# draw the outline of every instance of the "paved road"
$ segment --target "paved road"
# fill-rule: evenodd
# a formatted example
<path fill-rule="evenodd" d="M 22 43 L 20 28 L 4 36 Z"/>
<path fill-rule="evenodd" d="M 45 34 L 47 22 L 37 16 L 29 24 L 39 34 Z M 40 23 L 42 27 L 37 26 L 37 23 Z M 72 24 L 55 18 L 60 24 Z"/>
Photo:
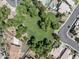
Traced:
<path fill-rule="evenodd" d="M 67 36 L 67 31 L 71 28 L 67 28 L 69 27 L 67 26 L 72 27 L 73 24 L 75 23 L 77 15 L 79 14 L 79 4 L 74 10 L 73 12 L 65 23 L 61 29 L 60 28 L 59 35 L 60 37 L 62 42 L 66 43 L 67 45 L 74 49 L 79 53 L 79 44 L 78 46 L 77 42 L 73 41 L 72 39 Z"/>

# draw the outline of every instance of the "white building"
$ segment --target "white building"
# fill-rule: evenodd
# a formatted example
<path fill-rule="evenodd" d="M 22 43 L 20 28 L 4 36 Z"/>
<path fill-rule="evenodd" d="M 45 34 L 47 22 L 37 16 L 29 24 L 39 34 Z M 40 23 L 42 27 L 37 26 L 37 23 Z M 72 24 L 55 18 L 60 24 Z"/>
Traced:
<path fill-rule="evenodd" d="M 72 59 L 73 57 L 73 55 L 69 55 L 68 59 Z"/>
<path fill-rule="evenodd" d="M 12 38 L 11 43 L 15 45 L 19 45 L 19 47 L 22 43 L 20 40 L 15 37 L 13 37 L 13 40 Z"/>
<path fill-rule="evenodd" d="M 71 50 L 67 49 L 62 56 L 61 59 L 68 59 L 68 58 L 70 55 Z"/>
<path fill-rule="evenodd" d="M 47 7 L 51 0 L 37 0 L 39 1 L 46 7 Z"/>
<path fill-rule="evenodd" d="M 57 4 L 59 3 L 58 0 L 37 0 L 39 1 L 46 7 L 51 10 L 57 10 Z"/>
<path fill-rule="evenodd" d="M 53 55 L 54 58 L 58 58 L 63 50 L 66 48 L 61 45 L 60 47 L 55 49 L 56 50 L 53 50 L 48 54 Z"/>
<path fill-rule="evenodd" d="M 62 2 L 59 8 L 58 12 L 63 13 L 71 12 L 70 11 L 70 9 L 69 5 L 64 2 Z"/>
<path fill-rule="evenodd" d="M 52 0 L 52 1 L 49 6 L 48 8 L 50 8 L 52 10 L 57 10 L 57 8 L 58 0 Z"/>
<path fill-rule="evenodd" d="M 72 7 L 75 6 L 75 2 L 72 0 L 66 0 Z"/>

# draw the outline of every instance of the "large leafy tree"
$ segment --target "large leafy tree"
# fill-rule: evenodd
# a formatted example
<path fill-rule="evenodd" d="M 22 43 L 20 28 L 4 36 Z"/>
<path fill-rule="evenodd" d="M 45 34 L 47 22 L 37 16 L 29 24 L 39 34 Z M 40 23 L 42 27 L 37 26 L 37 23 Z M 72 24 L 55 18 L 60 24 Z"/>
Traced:
<path fill-rule="evenodd" d="M 10 14 L 10 10 L 11 9 L 7 8 L 7 6 L 3 5 L 4 6 L 0 8 L 0 20 L 5 20 L 8 16 Z"/>
<path fill-rule="evenodd" d="M 42 20 L 38 21 L 38 26 L 44 30 L 49 30 L 50 28 L 54 29 L 58 29 L 59 27 L 58 19 L 51 13 L 50 12 L 46 13 L 47 12 L 42 12 L 41 17 L 40 15 L 41 19 Z"/>
<path fill-rule="evenodd" d="M 7 6 L 3 5 L 0 9 L 0 25 L 3 29 L 6 24 L 5 21 L 8 17 L 9 13 L 10 15 L 10 10 Z"/>
<path fill-rule="evenodd" d="M 52 41 L 47 39 L 48 38 L 44 38 L 43 40 L 36 41 L 36 38 L 33 36 L 31 36 L 30 40 L 28 42 L 29 45 L 32 50 L 33 50 L 41 56 L 44 55 L 45 57 L 50 50 L 51 50 L 52 46 Z"/>
<path fill-rule="evenodd" d="M 27 1 L 28 0 L 23 0 L 17 8 L 18 15 L 20 11 L 20 14 L 24 15 L 27 14 L 31 16 L 31 17 L 36 16 L 38 15 L 38 11 L 40 11 L 36 8 L 35 4 L 34 6 L 31 0 Z"/>

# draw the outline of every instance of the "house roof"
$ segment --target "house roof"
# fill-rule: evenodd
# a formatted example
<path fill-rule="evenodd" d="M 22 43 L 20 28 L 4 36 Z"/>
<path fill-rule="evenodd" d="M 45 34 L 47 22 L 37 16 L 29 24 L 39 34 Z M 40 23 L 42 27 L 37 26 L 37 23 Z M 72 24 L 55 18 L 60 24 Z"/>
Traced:
<path fill-rule="evenodd" d="M 72 59 L 73 57 L 73 55 L 69 55 L 68 59 Z"/>
<path fill-rule="evenodd" d="M 57 10 L 57 8 L 58 0 L 52 0 L 51 4 L 50 2 L 49 8 Z"/>
<path fill-rule="evenodd" d="M 54 57 L 54 58 L 58 58 L 59 57 L 61 53 L 65 48 L 61 45 L 58 49 L 57 47 L 56 49 L 51 51 L 50 54 L 51 55 L 55 56 Z"/>
<path fill-rule="evenodd" d="M 20 0 L 6 0 L 12 7 L 16 7 L 19 2 L 20 4 Z"/>
<path fill-rule="evenodd" d="M 75 1 L 71 0 L 65 0 L 72 6 L 76 5 L 75 4 Z"/>
<path fill-rule="evenodd" d="M 58 0 L 38 0 L 41 1 L 44 6 L 50 8 L 51 10 L 55 9 L 53 10 L 57 10 L 57 7 L 56 7 L 58 3 Z"/>
<path fill-rule="evenodd" d="M 20 55 L 21 51 L 20 53 L 21 48 L 17 46 L 13 45 L 10 45 L 9 55 L 9 59 L 19 59 Z"/>
<path fill-rule="evenodd" d="M 72 50 L 67 49 L 62 56 L 61 59 L 68 59 L 69 55 L 71 51 Z"/>
<path fill-rule="evenodd" d="M 68 5 L 64 2 L 62 2 L 60 6 L 58 11 L 61 13 L 63 13 L 70 12 L 70 8 L 69 5 Z"/>
<path fill-rule="evenodd" d="M 42 4 L 47 7 L 49 4 L 51 0 L 38 0 L 41 1 Z"/>
<path fill-rule="evenodd" d="M 21 41 L 15 37 L 14 36 L 11 42 L 13 44 L 17 45 L 21 45 Z"/>
<path fill-rule="evenodd" d="M 10 45 L 9 48 L 10 48 L 9 51 L 9 59 L 19 59 L 21 54 L 22 44 L 22 42 L 15 37 L 14 36 L 11 42 L 13 44 L 8 44 Z"/>

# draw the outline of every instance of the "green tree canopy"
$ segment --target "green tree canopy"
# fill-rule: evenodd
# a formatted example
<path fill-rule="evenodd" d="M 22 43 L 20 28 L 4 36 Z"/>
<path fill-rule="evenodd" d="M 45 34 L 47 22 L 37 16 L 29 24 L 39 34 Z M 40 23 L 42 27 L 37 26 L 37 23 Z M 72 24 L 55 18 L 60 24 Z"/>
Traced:
<path fill-rule="evenodd" d="M 17 14 L 15 18 L 13 20 L 9 21 L 9 24 L 7 25 L 11 26 L 15 26 L 16 30 L 17 30 L 17 34 L 16 37 L 19 38 L 20 38 L 22 34 L 27 32 L 29 34 L 29 38 L 30 38 L 27 43 L 28 43 L 28 46 L 34 51 L 40 55 L 44 55 L 43 56 L 47 55 L 47 54 L 52 48 L 53 47 L 58 46 L 55 44 L 59 44 L 59 40 L 58 42 L 57 39 L 56 40 L 52 34 L 54 32 L 52 31 L 59 28 L 58 24 L 60 23 L 58 21 L 54 14 L 50 13 L 51 12 L 46 12 L 46 11 L 42 9 L 41 11 L 41 7 L 43 6 L 38 5 L 36 6 L 33 2 L 32 0 L 22 0 L 22 3 L 21 1 L 20 5 L 17 6 Z"/>
<path fill-rule="evenodd" d="M 10 14 L 10 10 L 11 9 L 7 8 L 7 6 L 3 5 L 0 9 L 0 20 L 5 20 L 8 16 Z"/>

